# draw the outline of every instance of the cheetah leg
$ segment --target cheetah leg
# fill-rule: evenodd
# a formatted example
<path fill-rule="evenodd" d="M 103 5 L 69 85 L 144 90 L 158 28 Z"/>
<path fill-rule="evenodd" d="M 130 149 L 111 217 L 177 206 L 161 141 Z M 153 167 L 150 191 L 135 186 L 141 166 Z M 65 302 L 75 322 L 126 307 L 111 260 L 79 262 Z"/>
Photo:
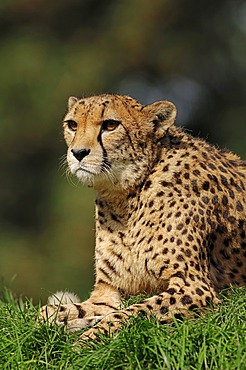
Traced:
<path fill-rule="evenodd" d="M 89 299 L 81 303 L 64 304 L 56 305 L 48 305 L 41 307 L 39 321 L 46 322 L 60 326 L 64 326 L 65 325 L 68 330 L 74 332 L 94 325 L 104 317 L 110 313 L 118 310 L 121 302 L 118 290 L 106 284 L 97 284 Z"/>
<path fill-rule="evenodd" d="M 158 318 L 163 324 L 173 321 L 173 317 L 180 317 L 180 315 L 190 316 L 192 309 L 199 308 L 206 306 L 209 302 L 218 303 L 219 301 L 215 292 L 212 287 L 205 283 L 199 285 L 185 286 L 183 278 L 175 278 L 171 280 L 167 290 L 157 296 L 154 296 L 145 300 L 139 304 L 134 304 L 125 309 L 119 310 L 116 312 L 110 313 L 99 322 L 96 326 L 85 331 L 80 338 L 82 341 L 88 339 L 96 339 L 98 332 L 104 333 L 110 335 L 116 331 L 125 322 L 132 316 L 137 316 L 140 312 L 146 314 L 147 318 L 152 314 Z"/>

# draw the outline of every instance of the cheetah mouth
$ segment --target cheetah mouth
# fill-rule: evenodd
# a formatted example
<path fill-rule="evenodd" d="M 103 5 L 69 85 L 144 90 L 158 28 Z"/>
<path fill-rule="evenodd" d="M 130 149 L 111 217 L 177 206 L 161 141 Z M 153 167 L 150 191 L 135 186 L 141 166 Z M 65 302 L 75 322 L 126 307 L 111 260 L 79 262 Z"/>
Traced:
<path fill-rule="evenodd" d="M 96 174 L 94 173 L 89 169 L 81 167 L 80 167 L 76 169 L 71 173 L 80 181 L 78 182 L 80 182 L 90 187 L 93 186 L 94 182 L 95 182 Z"/>
<path fill-rule="evenodd" d="M 79 167 L 75 172 L 75 175 L 78 175 L 80 173 L 85 172 L 93 176 L 96 176 L 96 174 L 88 169 L 87 169 L 83 167 Z"/>

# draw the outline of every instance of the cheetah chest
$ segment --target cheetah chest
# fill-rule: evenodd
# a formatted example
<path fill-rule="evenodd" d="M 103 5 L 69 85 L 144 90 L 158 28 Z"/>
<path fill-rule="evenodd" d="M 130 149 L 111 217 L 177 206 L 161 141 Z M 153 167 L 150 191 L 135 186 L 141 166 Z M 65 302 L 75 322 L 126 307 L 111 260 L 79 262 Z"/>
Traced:
<path fill-rule="evenodd" d="M 110 234 L 101 227 L 98 231 L 96 247 L 96 262 L 97 276 L 100 276 L 108 282 L 113 283 L 118 288 L 122 290 L 127 294 L 136 294 L 141 291 L 149 294 L 156 292 L 165 290 L 168 284 L 168 280 L 173 271 L 168 257 L 162 253 L 163 246 L 161 240 L 158 240 L 158 235 L 155 235 L 155 231 L 147 227 L 140 227 L 137 223 L 135 226 L 126 230 L 120 229 L 112 230 Z"/>

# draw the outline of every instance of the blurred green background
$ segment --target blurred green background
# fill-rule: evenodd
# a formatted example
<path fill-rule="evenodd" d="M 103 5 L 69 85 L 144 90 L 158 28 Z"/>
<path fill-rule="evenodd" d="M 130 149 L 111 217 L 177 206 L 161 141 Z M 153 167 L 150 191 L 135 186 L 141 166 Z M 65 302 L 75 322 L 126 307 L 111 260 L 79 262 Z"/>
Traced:
<path fill-rule="evenodd" d="M 0 275 L 6 284 L 19 295 L 30 297 L 37 301 L 40 296 L 45 300 L 50 293 L 59 289 L 70 289 L 85 298 L 92 287 L 93 281 L 94 215 L 94 192 L 66 179 L 65 169 L 60 167 L 61 159 L 66 151 L 61 128 L 61 124 L 69 95 L 84 96 L 106 92 L 128 94 L 146 104 L 159 99 L 169 99 L 177 105 L 178 111 L 177 123 L 190 129 L 197 135 L 205 137 L 211 142 L 231 149 L 246 159 L 246 125 L 245 121 L 246 75 L 246 2 L 236 0 L 208 0 L 204 2 L 193 0 L 126 0 L 122 1 L 106 0 L 1 0 L 0 5 L 0 228 Z"/>

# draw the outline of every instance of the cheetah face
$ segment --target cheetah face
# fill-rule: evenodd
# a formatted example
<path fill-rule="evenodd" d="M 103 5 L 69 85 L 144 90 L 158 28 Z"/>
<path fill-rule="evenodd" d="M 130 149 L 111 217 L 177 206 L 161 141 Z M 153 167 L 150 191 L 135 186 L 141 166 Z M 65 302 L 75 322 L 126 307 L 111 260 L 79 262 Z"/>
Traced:
<path fill-rule="evenodd" d="M 85 99 L 69 98 L 68 111 L 64 119 L 64 136 L 68 147 L 67 160 L 70 171 L 83 183 L 94 188 L 119 186 L 125 188 L 135 185 L 143 178 L 151 167 L 156 150 L 153 146 L 156 139 L 173 123 L 176 111 L 174 105 L 168 102 L 158 102 L 148 106 L 143 106 L 130 97 L 115 95 L 102 95 Z"/>

